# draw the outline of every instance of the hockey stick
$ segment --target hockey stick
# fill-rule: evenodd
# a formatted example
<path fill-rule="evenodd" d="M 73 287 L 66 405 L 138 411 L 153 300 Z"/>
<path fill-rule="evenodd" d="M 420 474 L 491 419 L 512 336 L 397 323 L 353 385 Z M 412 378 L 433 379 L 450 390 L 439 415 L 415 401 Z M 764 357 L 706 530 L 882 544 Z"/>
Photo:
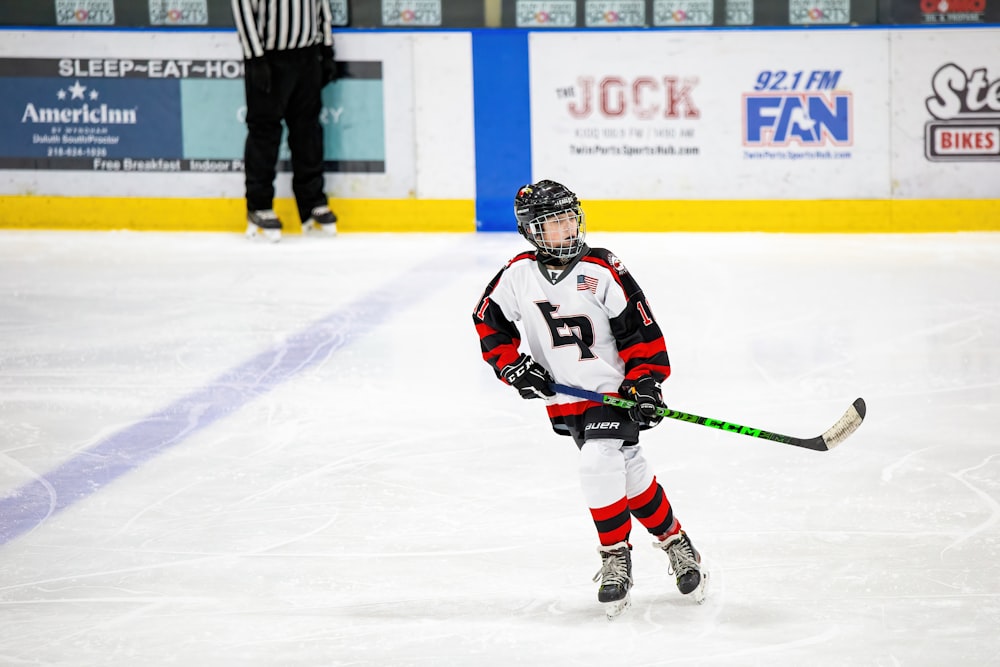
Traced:
<path fill-rule="evenodd" d="M 746 426 L 723 420 L 704 417 L 667 408 L 660 408 L 657 412 L 661 416 L 731 432 L 818 451 L 828 451 L 842 442 L 860 426 L 866 414 L 866 405 L 863 398 L 857 398 L 844 414 L 833 426 L 820 436 L 804 439 Z M 551 383 L 550 388 L 555 392 L 625 409 L 633 407 L 636 403 L 626 399 L 559 384 Z"/>

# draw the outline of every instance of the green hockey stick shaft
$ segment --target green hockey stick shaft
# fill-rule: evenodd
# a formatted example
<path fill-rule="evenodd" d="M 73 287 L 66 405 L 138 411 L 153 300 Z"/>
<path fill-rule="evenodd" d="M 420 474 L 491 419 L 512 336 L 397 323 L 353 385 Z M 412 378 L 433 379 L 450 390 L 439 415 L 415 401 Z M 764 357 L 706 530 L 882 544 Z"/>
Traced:
<path fill-rule="evenodd" d="M 817 451 L 827 451 L 839 444 L 860 426 L 866 414 L 866 404 L 862 398 L 857 398 L 837 423 L 820 436 L 812 438 L 799 438 L 719 419 L 700 416 L 695 414 L 661 407 L 657 412 L 660 416 L 725 431 Z M 555 383 L 551 383 L 550 388 L 555 392 L 625 409 L 633 407 L 635 402 L 618 397 Z"/>

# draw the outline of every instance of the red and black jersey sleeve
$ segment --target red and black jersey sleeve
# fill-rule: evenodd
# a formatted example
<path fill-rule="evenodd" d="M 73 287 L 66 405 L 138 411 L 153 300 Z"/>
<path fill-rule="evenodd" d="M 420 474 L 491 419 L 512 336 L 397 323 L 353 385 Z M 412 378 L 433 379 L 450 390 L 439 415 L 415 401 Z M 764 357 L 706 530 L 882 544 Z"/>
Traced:
<path fill-rule="evenodd" d="M 671 369 L 663 335 L 655 319 L 643 292 L 631 274 L 624 270 L 617 273 L 617 278 L 627 297 L 627 305 L 621 313 L 610 320 L 611 328 L 620 355 L 625 365 L 625 379 L 632 380 L 647 374 L 653 376 L 660 383 L 670 375 Z"/>
<path fill-rule="evenodd" d="M 501 369 L 517 360 L 519 356 L 520 334 L 514 322 L 507 319 L 499 305 L 492 298 L 495 289 L 508 267 L 504 267 L 489 283 L 475 309 L 473 318 L 480 341 L 483 358 L 493 369 L 499 379 Z"/>

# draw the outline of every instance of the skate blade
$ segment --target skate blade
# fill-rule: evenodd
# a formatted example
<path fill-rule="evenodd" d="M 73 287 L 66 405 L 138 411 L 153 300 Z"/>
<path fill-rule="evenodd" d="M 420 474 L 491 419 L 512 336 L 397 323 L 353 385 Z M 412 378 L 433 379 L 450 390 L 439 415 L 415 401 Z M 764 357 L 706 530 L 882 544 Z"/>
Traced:
<path fill-rule="evenodd" d="M 601 603 L 603 604 L 608 622 L 614 620 L 626 612 L 631 606 L 631 598 L 629 593 L 621 600 L 605 603 Z"/>
<path fill-rule="evenodd" d="M 690 594 L 698 605 L 703 604 L 707 596 L 707 592 L 709 580 L 709 572 L 702 570 L 699 584 L 697 588 Z"/>
<path fill-rule="evenodd" d="M 337 235 L 337 228 L 336 223 L 325 225 L 321 225 L 311 220 L 310 220 L 302 225 L 302 233 L 305 235 L 313 235 L 333 237 Z"/>
<path fill-rule="evenodd" d="M 281 229 L 264 229 L 257 226 L 252 223 L 249 223 L 245 233 L 246 237 L 252 240 L 258 238 L 274 243 L 279 242 L 281 238 Z"/>

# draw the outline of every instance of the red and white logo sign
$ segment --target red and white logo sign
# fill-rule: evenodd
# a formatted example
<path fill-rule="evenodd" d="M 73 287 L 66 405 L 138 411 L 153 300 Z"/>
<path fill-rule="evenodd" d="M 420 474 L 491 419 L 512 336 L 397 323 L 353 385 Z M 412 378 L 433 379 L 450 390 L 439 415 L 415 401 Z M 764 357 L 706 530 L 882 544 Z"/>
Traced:
<path fill-rule="evenodd" d="M 961 156 L 980 156 L 995 157 L 1000 156 L 1000 122 L 992 125 L 974 126 L 942 125 L 933 125 L 929 130 L 929 137 L 931 144 L 931 154 L 936 157 Z"/>
<path fill-rule="evenodd" d="M 926 99 L 926 108 L 933 118 L 925 127 L 925 156 L 932 161 L 955 161 L 1000 160 L 1000 77 L 991 81 L 985 68 L 976 68 L 969 73 L 954 63 L 948 63 L 937 70 L 931 81 L 933 95 Z"/>
<path fill-rule="evenodd" d="M 920 10 L 925 23 L 953 23 L 982 22 L 987 6 L 987 0 L 920 0 Z"/>
<path fill-rule="evenodd" d="M 610 118 L 629 116 L 642 120 L 679 118 L 696 119 L 702 114 L 694 101 L 693 91 L 698 85 L 697 77 L 681 77 L 674 75 L 660 76 L 641 76 L 633 78 L 614 76 L 605 76 L 599 79 L 592 76 L 579 76 L 577 86 L 557 91 L 559 96 L 568 100 L 567 108 L 572 118 L 583 119 L 594 115 Z"/>

